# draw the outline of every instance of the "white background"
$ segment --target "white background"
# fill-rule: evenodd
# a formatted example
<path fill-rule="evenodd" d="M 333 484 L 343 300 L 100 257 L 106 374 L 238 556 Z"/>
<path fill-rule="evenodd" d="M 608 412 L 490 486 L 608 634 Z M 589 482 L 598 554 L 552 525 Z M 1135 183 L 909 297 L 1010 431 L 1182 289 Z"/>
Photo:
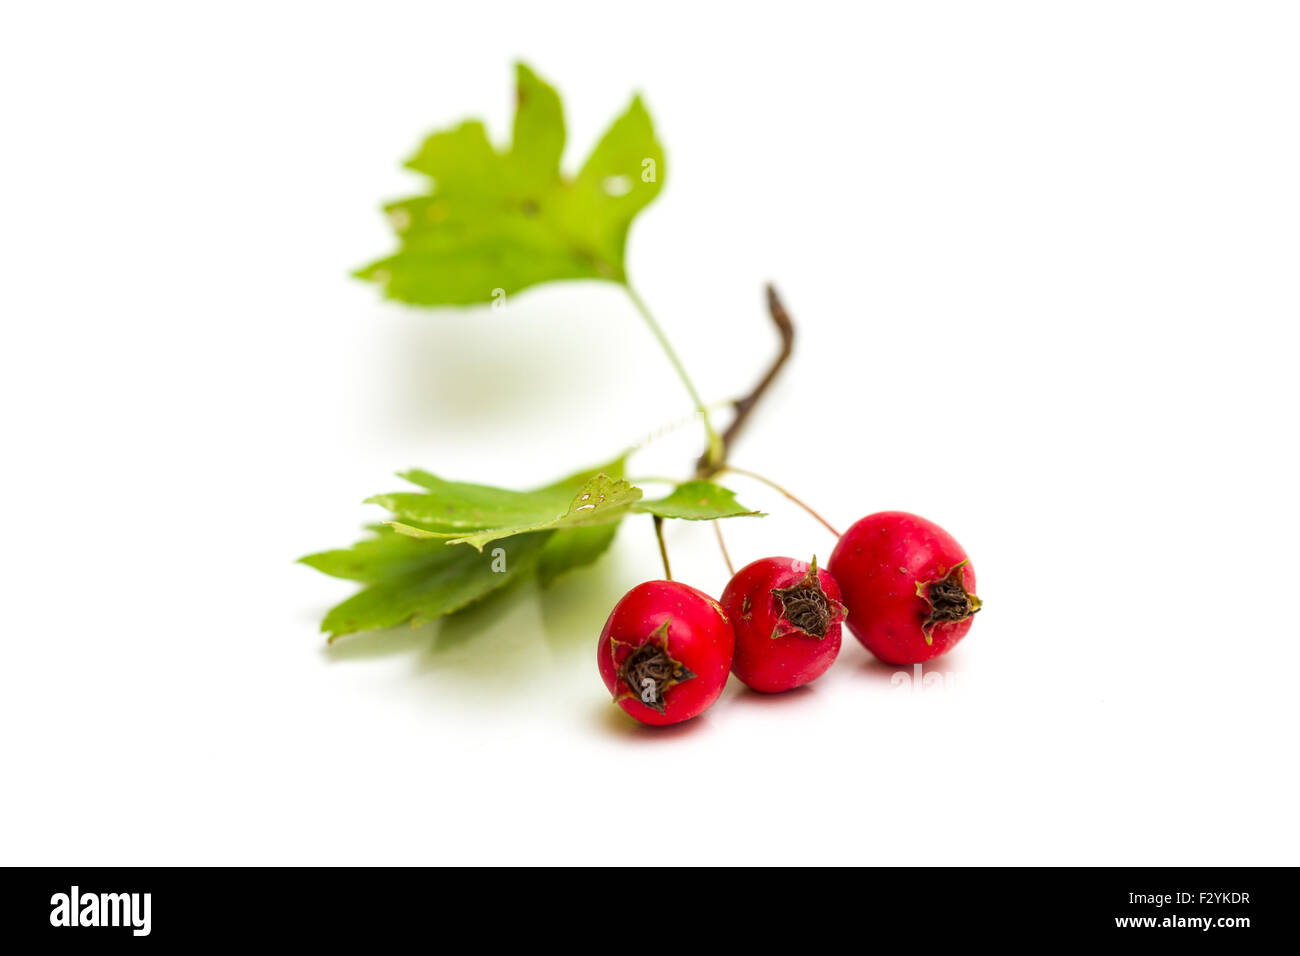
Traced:
<path fill-rule="evenodd" d="M 0 862 L 41 864 L 578 862 L 1297 864 L 1297 318 L 1300 314 L 1300 18 L 1289 3 L 1027 3 L 800 5 L 416 4 L 10 5 L 0 21 L 0 263 L 4 626 L 0 630 Z M 356 638 L 326 649 L 317 622 L 352 587 L 292 563 L 299 554 L 349 543 L 401 467 L 522 488 L 592 464 L 690 408 L 629 303 L 614 286 L 566 284 L 516 296 L 504 311 L 416 312 L 386 303 L 347 273 L 393 246 L 378 204 L 419 187 L 398 165 L 430 130 L 476 114 L 508 136 L 513 58 L 524 57 L 565 94 L 572 169 L 636 88 L 644 91 L 668 151 L 667 189 L 633 228 L 629 268 L 711 401 L 742 392 L 773 350 L 760 285 L 776 280 L 801 328 L 797 355 L 734 457 L 799 491 L 840 525 L 886 507 L 922 512 L 951 530 L 973 555 L 986 608 L 959 650 L 936 663 L 946 687 L 910 693 L 850 638 L 834 670 L 806 691 L 768 699 L 735 686 L 703 718 L 665 733 L 638 728 L 609 703 L 594 664 L 595 636 L 618 595 L 659 571 L 648 518 L 629 521 L 600 568 L 445 625 Z M 830 535 L 762 487 L 735 478 L 742 500 L 773 514 L 726 527 L 735 557 L 829 555 Z M 678 525 L 668 537 L 679 577 L 717 594 L 727 578 L 707 527 Z M 701 437 L 686 430 L 633 462 L 633 471 L 685 473 Z"/>

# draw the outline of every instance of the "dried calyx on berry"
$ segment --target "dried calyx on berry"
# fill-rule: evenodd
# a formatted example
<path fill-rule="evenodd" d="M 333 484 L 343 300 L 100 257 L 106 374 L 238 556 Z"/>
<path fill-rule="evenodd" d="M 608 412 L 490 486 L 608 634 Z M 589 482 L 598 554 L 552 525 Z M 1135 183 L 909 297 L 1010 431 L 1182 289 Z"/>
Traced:
<path fill-rule="evenodd" d="M 781 617 L 771 636 L 774 639 L 796 632 L 821 640 L 825 637 L 831 626 L 844 620 L 847 614 L 845 606 L 827 595 L 819 579 L 815 555 L 803 579 L 790 586 L 770 590 L 781 608 Z"/>
<path fill-rule="evenodd" d="M 679 661 L 671 657 L 668 648 L 668 622 L 666 619 L 647 641 L 631 650 L 618 666 L 617 677 L 624 692 L 614 699 L 635 698 L 663 715 L 666 709 L 666 693 L 672 688 L 696 676 Z M 623 642 L 611 639 L 611 648 L 616 650 Z"/>
<path fill-rule="evenodd" d="M 961 561 L 940 579 L 928 582 L 917 582 L 916 593 L 930 604 L 930 611 L 922 626 L 927 644 L 932 643 L 932 631 L 938 625 L 944 623 L 955 623 L 967 620 L 981 609 L 983 602 L 974 594 L 966 591 L 963 581 L 963 569 L 969 561 Z"/>
<path fill-rule="evenodd" d="M 774 694 L 801 686 L 818 678 L 832 665 L 841 647 L 841 623 L 847 615 L 836 580 L 825 570 L 817 568 L 815 557 L 812 564 L 781 555 L 756 560 L 735 573 L 720 598 L 725 612 L 732 619 L 735 635 L 735 654 L 732 664 L 733 673 L 752 690 Z"/>

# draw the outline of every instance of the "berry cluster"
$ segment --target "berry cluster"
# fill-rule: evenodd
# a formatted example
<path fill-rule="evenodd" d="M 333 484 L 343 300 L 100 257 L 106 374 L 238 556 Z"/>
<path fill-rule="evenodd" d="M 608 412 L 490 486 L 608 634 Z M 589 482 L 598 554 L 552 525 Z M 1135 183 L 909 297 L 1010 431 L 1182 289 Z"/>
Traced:
<path fill-rule="evenodd" d="M 842 622 L 874 656 L 889 664 L 912 664 L 930 660 L 950 650 L 966 635 L 980 606 L 973 567 L 959 542 L 932 521 L 904 512 L 881 512 L 860 519 L 841 536 L 826 570 L 793 558 L 769 557 L 748 564 L 734 575 L 718 600 L 690 586 L 669 579 L 638 584 L 616 604 L 601 633 L 598 648 L 599 671 L 615 702 L 639 722 L 655 725 L 675 724 L 698 716 L 720 696 L 730 672 L 755 691 L 775 693 L 807 684 L 827 671 L 840 651 Z"/>

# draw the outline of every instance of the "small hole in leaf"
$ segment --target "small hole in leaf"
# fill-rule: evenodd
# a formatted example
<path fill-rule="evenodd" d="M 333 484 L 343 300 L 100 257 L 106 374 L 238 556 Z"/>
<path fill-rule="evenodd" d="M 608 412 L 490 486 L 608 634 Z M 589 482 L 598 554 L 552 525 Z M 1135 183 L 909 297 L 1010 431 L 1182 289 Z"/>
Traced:
<path fill-rule="evenodd" d="M 603 188 L 607 195 L 614 197 L 621 197 L 626 195 L 632 190 L 632 182 L 629 177 L 621 175 L 614 175 L 605 178 L 603 182 Z"/>

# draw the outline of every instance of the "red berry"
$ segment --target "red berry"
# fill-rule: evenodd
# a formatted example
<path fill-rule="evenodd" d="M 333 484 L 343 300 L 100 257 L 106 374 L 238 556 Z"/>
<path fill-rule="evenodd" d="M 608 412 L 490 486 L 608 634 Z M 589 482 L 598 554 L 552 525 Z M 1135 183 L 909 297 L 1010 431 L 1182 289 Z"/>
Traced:
<path fill-rule="evenodd" d="M 630 715 L 645 724 L 662 725 L 677 723 L 698 716 L 718 698 L 726 682 L 734 650 L 734 632 L 719 602 L 697 589 L 672 581 L 649 581 L 636 586 L 617 603 L 603 628 L 598 645 L 598 668 L 614 700 Z"/>
<path fill-rule="evenodd" d="M 845 532 L 830 558 L 829 569 L 841 588 L 848 611 L 847 626 L 860 642 L 879 659 L 889 664 L 911 664 L 930 660 L 948 651 L 969 632 L 974 614 L 981 608 L 981 600 L 975 596 L 976 577 L 966 553 L 954 538 L 936 524 L 906 512 L 882 512 L 862 518 Z"/>
<path fill-rule="evenodd" d="M 807 683 L 822 675 L 833 664 L 841 645 L 841 623 L 846 615 L 838 585 L 827 571 L 817 569 L 815 558 L 812 564 L 787 557 L 769 557 L 753 562 L 736 573 L 722 594 L 721 602 L 734 627 L 736 647 L 732 668 L 737 677 L 753 690 L 778 693 Z"/>

